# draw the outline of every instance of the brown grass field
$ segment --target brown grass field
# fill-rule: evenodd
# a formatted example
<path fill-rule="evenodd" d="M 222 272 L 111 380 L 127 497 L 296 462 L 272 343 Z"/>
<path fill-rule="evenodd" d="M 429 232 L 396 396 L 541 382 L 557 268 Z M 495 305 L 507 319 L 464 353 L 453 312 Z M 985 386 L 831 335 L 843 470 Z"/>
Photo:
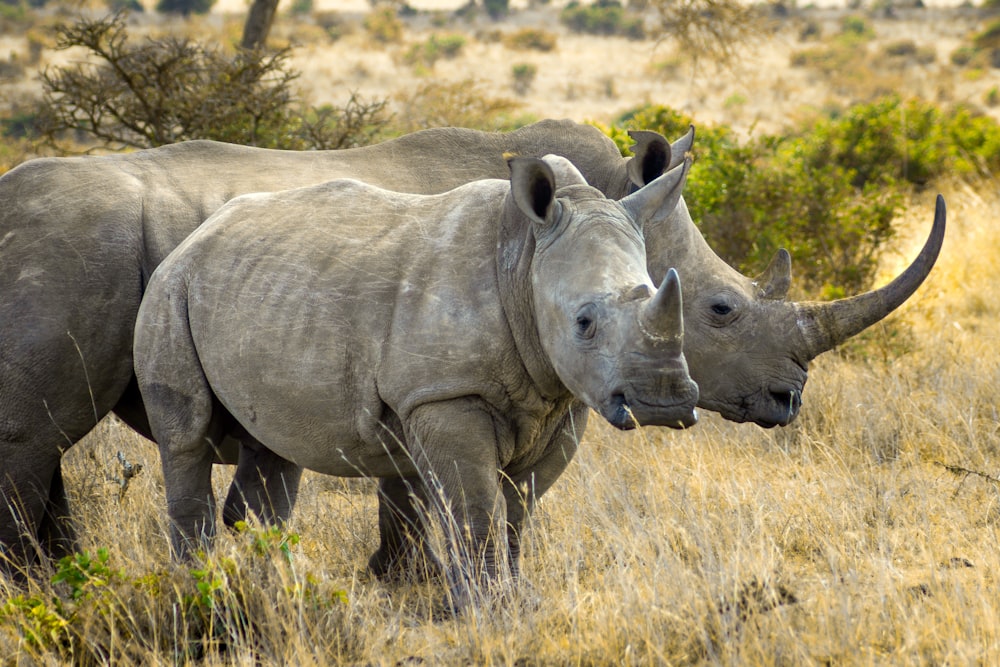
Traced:
<path fill-rule="evenodd" d="M 1000 197 L 995 184 L 953 181 L 913 195 L 884 274 L 891 276 L 912 258 L 930 226 L 936 192 L 946 195 L 950 220 L 944 250 L 929 280 L 888 325 L 868 332 L 861 354 L 826 353 L 813 363 L 800 418 L 789 428 L 770 430 L 727 422 L 703 411 L 701 424 L 685 433 L 651 428 L 623 434 L 593 420 L 577 457 L 534 514 L 523 561 L 523 581 L 510 600 L 445 621 L 433 617 L 444 591 L 440 583 L 384 585 L 366 573 L 367 557 L 377 544 L 374 483 L 307 474 L 293 520 L 283 533 L 254 526 L 240 534 L 222 534 L 203 569 L 171 565 L 167 552 L 165 504 L 156 448 L 109 419 L 66 455 L 65 467 L 84 550 L 108 549 L 107 572 L 94 567 L 76 584 L 39 582 L 24 591 L 0 580 L 0 664 L 246 665 L 1000 665 L 1000 339 L 995 288 L 1000 282 Z M 536 60 L 540 75 L 522 102 L 525 114 L 607 122 L 616 114 L 645 102 L 670 104 L 707 123 L 726 122 L 747 132 L 775 129 L 831 101 L 862 95 L 858 87 L 882 85 L 933 99 L 982 101 L 998 78 L 993 69 L 974 77 L 948 66 L 948 54 L 980 20 L 926 9 L 923 15 L 874 22 L 879 41 L 908 37 L 936 48 L 935 64 L 819 78 L 788 65 L 788 53 L 799 46 L 795 25 L 779 31 L 731 70 L 719 69 L 670 54 L 669 44 L 575 37 L 560 31 L 556 53 L 509 53 L 499 44 L 473 41 L 463 55 L 420 76 L 393 60 L 393 49 L 371 49 L 356 32 L 329 46 L 313 41 L 300 48 L 295 60 L 315 102 L 338 101 L 338 90 L 355 89 L 368 96 L 396 95 L 426 77 L 483 78 L 507 95 L 511 60 Z M 123 495 L 109 478 L 121 474 L 117 452 L 144 466 Z M 230 31 L 241 19 L 212 17 L 197 29 Z M 224 495 L 231 470 L 221 467 L 214 474 L 218 493 Z M 672 59 L 685 74 L 664 74 L 655 64 Z M 279 20 L 278 39 L 293 30 Z"/>

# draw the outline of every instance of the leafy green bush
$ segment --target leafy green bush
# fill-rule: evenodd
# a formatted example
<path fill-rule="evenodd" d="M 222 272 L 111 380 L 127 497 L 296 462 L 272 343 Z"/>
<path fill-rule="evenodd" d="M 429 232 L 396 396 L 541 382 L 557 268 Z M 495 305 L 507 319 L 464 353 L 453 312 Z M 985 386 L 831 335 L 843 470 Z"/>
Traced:
<path fill-rule="evenodd" d="M 712 247 L 725 260 L 750 276 L 762 271 L 778 248 L 787 248 L 793 257 L 798 290 L 834 297 L 868 288 L 877 267 L 878 253 L 892 234 L 891 222 L 901 202 L 897 193 L 876 188 L 856 189 L 846 169 L 832 162 L 826 164 L 810 159 L 812 147 L 798 138 L 760 137 L 742 144 L 728 126 L 699 126 L 694 149 L 695 163 L 684 192 L 691 214 Z M 692 119 L 666 107 L 644 107 L 619 119 L 620 126 L 610 136 L 625 147 L 631 142 L 623 136 L 626 128 L 655 130 L 671 138 L 685 133 Z"/>
<path fill-rule="evenodd" d="M 961 105 L 945 111 L 928 102 L 890 96 L 869 104 L 860 104 L 818 122 L 808 122 L 780 136 L 760 136 L 741 144 L 727 126 L 698 126 L 694 148 L 695 164 L 684 193 L 692 215 L 711 245 L 724 259 L 751 276 L 761 271 L 778 247 L 787 247 L 795 260 L 795 272 L 806 291 L 833 297 L 866 289 L 872 282 L 881 252 L 893 235 L 892 220 L 901 208 L 904 189 L 918 187 L 943 177 L 989 178 L 1000 171 L 1000 124 Z M 631 144 L 626 129 L 651 129 L 672 138 L 685 133 L 692 119 L 665 106 L 648 106 L 624 115 L 607 132 L 624 151 Z"/>
<path fill-rule="evenodd" d="M 844 17 L 841 21 L 841 34 L 842 38 L 848 41 L 857 42 L 869 41 L 875 37 L 875 31 L 863 17 L 855 15 L 850 15 Z"/>
<path fill-rule="evenodd" d="M 545 30 L 536 28 L 523 28 L 504 36 L 503 41 L 504 45 L 508 48 L 516 50 L 535 50 L 543 52 L 547 52 L 551 51 L 556 47 L 557 39 L 555 34 Z"/>
<path fill-rule="evenodd" d="M 184 16 L 188 16 L 192 14 L 207 14 L 215 3 L 215 0 L 158 0 L 156 7 L 157 12 L 180 14 Z"/>
<path fill-rule="evenodd" d="M 524 95 L 529 91 L 534 80 L 537 74 L 537 66 L 532 63 L 517 63 L 512 66 L 513 88 L 518 95 Z"/>
<path fill-rule="evenodd" d="M 381 6 L 372 10 L 366 17 L 363 24 L 370 37 L 377 42 L 384 44 L 391 44 L 401 42 L 403 35 L 404 27 L 395 10 L 390 6 Z"/>
<path fill-rule="evenodd" d="M 904 100 L 897 96 L 889 96 L 871 103 L 856 105 L 837 118 L 827 120 L 801 133 L 817 143 L 816 160 L 833 160 L 851 172 L 854 186 L 902 181 L 918 186 L 947 175 L 963 177 L 990 177 L 1000 169 L 1000 128 L 994 120 L 961 105 L 945 110 L 923 100 L 913 99 Z"/>
<path fill-rule="evenodd" d="M 588 6 L 583 6 L 576 0 L 572 0 L 560 13 L 560 21 L 572 31 L 600 35 L 619 35 L 634 39 L 642 39 L 645 34 L 642 19 L 637 17 L 628 17 L 619 0 L 600 0 Z"/>
<path fill-rule="evenodd" d="M 427 40 L 412 45 L 404 56 L 404 60 L 408 65 L 430 68 L 440 59 L 451 59 L 458 56 L 466 44 L 466 36 L 457 34 L 431 35 Z"/>
<path fill-rule="evenodd" d="M 491 18 L 495 20 L 507 15 L 509 11 L 509 0 L 483 0 L 484 7 Z"/>

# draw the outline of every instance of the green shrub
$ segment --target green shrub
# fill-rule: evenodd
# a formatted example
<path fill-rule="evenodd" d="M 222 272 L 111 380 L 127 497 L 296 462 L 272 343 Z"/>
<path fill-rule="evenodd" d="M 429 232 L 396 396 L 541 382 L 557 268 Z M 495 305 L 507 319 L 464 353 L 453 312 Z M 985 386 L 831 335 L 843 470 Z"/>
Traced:
<path fill-rule="evenodd" d="M 207 14 L 215 3 L 215 0 L 158 0 L 156 6 L 157 11 L 163 13 L 171 13 L 186 16 L 193 14 Z"/>
<path fill-rule="evenodd" d="M 382 6 L 374 9 L 364 19 L 364 27 L 372 39 L 383 44 L 391 44 L 401 42 L 403 35 L 404 27 L 402 22 L 398 17 L 394 9 L 390 6 Z"/>
<path fill-rule="evenodd" d="M 106 5 L 109 10 L 113 12 L 124 10 L 132 12 L 141 13 L 145 11 L 144 6 L 137 0 L 106 0 Z"/>
<path fill-rule="evenodd" d="M 555 34 L 545 30 L 536 28 L 523 28 L 504 36 L 503 41 L 504 45 L 508 48 L 516 50 L 534 50 L 544 52 L 550 52 L 556 47 L 557 39 Z"/>
<path fill-rule="evenodd" d="M 868 287 L 874 275 L 880 250 L 892 235 L 891 222 L 901 202 L 897 194 L 876 188 L 858 189 L 852 185 L 850 174 L 841 166 L 812 159 L 812 146 L 800 139 L 763 136 L 742 144 L 728 126 L 699 126 L 694 149 L 695 163 L 684 192 L 691 214 L 712 247 L 724 259 L 750 276 L 762 271 L 778 248 L 787 248 L 794 258 L 798 290 L 830 296 L 856 292 Z M 631 143 L 624 134 L 625 128 L 650 129 L 674 138 L 687 131 L 692 119 L 668 108 L 652 106 L 628 114 L 619 120 L 620 128 L 609 134 L 623 147 Z"/>
<path fill-rule="evenodd" d="M 491 18 L 495 20 L 507 15 L 509 11 L 509 0 L 483 0 L 484 7 Z"/>
<path fill-rule="evenodd" d="M 762 270 L 777 247 L 786 247 L 796 260 L 795 272 L 808 292 L 834 296 L 860 291 L 871 284 L 882 250 L 893 235 L 892 221 L 901 206 L 905 188 L 918 188 L 942 177 L 989 178 L 1000 171 L 1000 124 L 963 106 L 945 110 L 925 101 L 890 96 L 867 104 L 859 104 L 817 122 L 807 122 L 780 136 L 760 136 L 741 144 L 727 126 L 699 126 L 694 148 L 695 164 L 684 193 L 693 217 L 714 249 L 725 259 L 751 276 Z M 650 129 L 675 138 L 686 131 L 692 119 L 666 107 L 650 105 L 625 115 L 607 132 L 624 151 L 631 143 L 625 129 Z"/>
<path fill-rule="evenodd" d="M 449 59 L 457 57 L 466 43 L 466 36 L 457 34 L 431 35 L 426 41 L 414 44 L 410 47 L 404 56 L 404 61 L 410 65 L 432 68 L 437 61 L 442 58 Z"/>
<path fill-rule="evenodd" d="M 513 85 L 515 92 L 519 95 L 524 95 L 529 91 L 534 80 L 537 74 L 537 65 L 530 63 L 519 63 L 512 66 Z"/>
<path fill-rule="evenodd" d="M 855 15 L 850 15 L 844 17 L 841 21 L 841 36 L 849 41 L 869 41 L 875 37 L 874 29 L 870 25 L 863 17 Z"/>
<path fill-rule="evenodd" d="M 572 31 L 606 36 L 615 35 L 625 36 L 631 39 L 642 39 L 645 34 L 642 19 L 637 17 L 627 17 L 624 8 L 617 0 L 600 0 L 588 6 L 583 6 L 576 0 L 572 0 L 560 13 L 560 21 Z"/>

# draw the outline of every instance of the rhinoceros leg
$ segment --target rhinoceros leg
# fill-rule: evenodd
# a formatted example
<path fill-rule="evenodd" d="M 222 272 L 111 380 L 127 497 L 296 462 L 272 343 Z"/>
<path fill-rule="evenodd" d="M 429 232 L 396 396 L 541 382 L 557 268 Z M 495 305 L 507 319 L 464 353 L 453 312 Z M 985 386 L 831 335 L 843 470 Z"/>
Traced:
<path fill-rule="evenodd" d="M 437 565 L 427 549 L 421 518 L 423 512 L 419 506 L 427 507 L 426 492 L 419 479 L 388 478 L 380 480 L 379 497 L 379 523 L 380 545 L 369 561 L 369 568 L 380 580 L 391 580 L 422 574 L 421 564 Z M 531 467 L 503 476 L 503 488 L 507 510 L 508 563 L 513 577 L 518 578 L 523 526 L 534 505 L 564 471 L 574 456 L 586 427 L 589 410 L 584 404 L 577 404 L 560 424 L 542 456 Z"/>
<path fill-rule="evenodd" d="M 519 562 L 521 550 L 521 538 L 525 523 L 538 499 L 547 491 L 564 471 L 575 454 L 586 426 L 589 410 L 584 404 L 576 404 L 562 421 L 541 456 L 531 467 L 503 476 L 503 487 L 507 508 L 507 529 L 509 565 L 512 576 L 515 580 L 519 577 Z"/>
<path fill-rule="evenodd" d="M 252 439 L 246 444 L 232 437 L 226 437 L 217 449 L 215 463 L 236 464 L 237 468 L 224 505 L 223 518 L 226 526 L 232 528 L 237 522 L 246 520 L 248 510 L 254 513 L 263 523 L 285 522 L 289 519 L 296 498 L 302 469 L 274 454 Z M 115 414 L 132 429 L 150 440 L 154 439 L 137 381 L 134 376 L 114 409 Z"/>
<path fill-rule="evenodd" d="M 76 541 L 75 531 L 69 517 L 69 507 L 61 472 L 60 453 L 52 456 L 33 459 L 30 466 L 17 465 L 17 461 L 8 460 L 4 466 L 4 478 L 0 483 L 0 554 L 0 571 L 19 579 L 27 572 L 25 568 L 35 562 L 36 555 L 55 560 L 73 552 Z"/>
<path fill-rule="evenodd" d="M 419 406 L 412 411 L 406 423 L 408 447 L 414 462 L 423 477 L 433 512 L 441 522 L 448 550 L 447 571 L 453 606 L 460 611 L 469 604 L 480 585 L 485 585 L 485 591 L 502 591 L 509 583 L 503 575 L 506 563 L 497 556 L 506 553 L 506 509 L 497 474 L 498 428 L 486 406 L 477 400 L 454 400 Z"/>
<path fill-rule="evenodd" d="M 384 581 L 407 579 L 421 581 L 433 576 L 441 570 L 440 563 L 428 547 L 423 523 L 429 507 L 425 490 L 419 478 L 384 478 L 380 480 L 378 506 L 380 545 L 369 561 L 369 568 L 375 576 Z"/>
<path fill-rule="evenodd" d="M 286 522 L 290 516 L 296 500 L 302 473 L 302 468 L 276 454 L 248 435 L 240 438 L 241 443 L 238 466 L 224 504 L 223 513 L 224 524 L 228 527 L 233 527 L 235 523 L 246 519 L 247 510 L 252 511 L 263 523 L 278 524 Z"/>

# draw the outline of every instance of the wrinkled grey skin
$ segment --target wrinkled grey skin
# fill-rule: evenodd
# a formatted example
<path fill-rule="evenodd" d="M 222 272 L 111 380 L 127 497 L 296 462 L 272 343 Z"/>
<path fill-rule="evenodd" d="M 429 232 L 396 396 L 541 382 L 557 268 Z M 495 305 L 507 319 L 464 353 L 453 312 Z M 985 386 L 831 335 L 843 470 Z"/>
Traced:
<path fill-rule="evenodd" d="M 213 534 L 215 510 L 211 481 L 214 447 L 226 435 L 252 439 L 295 464 L 330 475 L 430 480 L 460 530 L 456 570 L 450 571 L 453 597 L 459 609 L 468 601 L 470 579 L 503 586 L 505 560 L 516 577 L 517 557 L 507 549 L 507 532 L 518 533 L 523 519 L 517 485 L 532 480 L 539 496 L 564 469 L 567 459 L 558 448 L 572 405 L 578 400 L 621 429 L 644 425 L 691 426 L 698 395 L 683 358 L 681 296 L 676 273 L 670 271 L 655 295 L 648 276 L 641 228 L 678 200 L 687 168 L 678 168 L 617 203 L 590 187 L 565 159 L 549 155 L 544 159 L 514 158 L 509 181 L 482 180 L 436 196 L 400 194 L 348 179 L 274 194 L 247 195 L 228 203 L 185 241 L 154 272 L 137 317 L 134 350 L 137 380 L 161 454 L 175 555 L 184 555 Z"/>
<path fill-rule="evenodd" d="M 42 550 L 56 557 L 72 547 L 72 534 L 59 466 L 61 453 L 84 435 L 111 409 L 147 437 L 150 433 L 132 377 L 131 330 L 147 276 L 173 248 L 222 203 L 239 194 L 288 188 L 348 176 L 397 190 L 438 193 L 475 178 L 506 178 L 505 151 L 535 157 L 554 152 L 571 159 L 591 185 L 617 199 L 678 164 L 692 145 L 693 132 L 671 146 L 656 132 L 633 132 L 635 158 L 622 158 L 612 141 L 595 128 L 566 121 L 544 121 L 511 133 L 495 134 L 450 128 L 428 130 L 373 146 L 342 151 L 284 152 L 197 141 L 120 156 L 34 160 L 0 177 L 0 423 L 0 493 L 23 508 L 22 526 L 7 513 L 0 520 L 0 544 L 16 563 L 34 550 L 20 540 L 23 531 L 38 536 Z M 646 229 L 648 268 L 657 282 L 672 265 L 684 276 L 686 331 L 685 351 L 693 378 L 700 384 L 700 405 L 737 421 L 751 421 L 766 427 L 790 423 L 799 411 L 807 361 L 881 318 L 908 297 L 930 269 L 943 238 L 944 215 L 921 256 L 893 292 L 876 291 L 834 304 L 795 304 L 782 299 L 790 283 L 790 259 L 782 250 L 766 274 L 754 281 L 734 271 L 706 246 L 682 201 L 672 216 Z M 235 482 L 223 511 L 228 523 L 243 517 L 247 503 L 265 519 L 285 518 L 295 497 L 298 471 L 263 448 L 242 448 Z M 379 509 L 383 544 L 371 562 L 378 573 L 396 559 L 402 539 L 392 505 L 408 516 L 407 488 L 382 489 L 388 501 Z M 567 457 L 576 445 L 568 437 Z"/>
<path fill-rule="evenodd" d="M 205 141 L 193 141 L 129 154 L 97 157 L 37 159 L 23 164 L 0 177 L 0 508 L 0 552 L 15 568 L 33 561 L 37 547 L 44 556 L 59 557 L 72 550 L 75 542 L 60 467 L 61 455 L 111 410 L 146 437 L 151 436 L 133 376 L 131 347 L 134 321 L 147 279 L 164 257 L 222 204 L 240 194 L 275 191 L 349 177 L 405 192 L 440 193 L 477 178 L 508 178 L 505 152 L 536 158 L 551 153 L 563 155 L 576 164 L 590 184 L 616 200 L 644 181 L 642 173 L 628 174 L 641 163 L 622 158 L 615 144 L 595 127 L 549 119 L 509 133 L 486 133 L 456 128 L 431 129 L 373 146 L 347 150 L 303 152 L 266 150 Z M 286 516 L 297 489 L 296 470 L 263 449 L 243 449 L 226 515 L 231 522 L 246 512 L 242 497 L 270 496 L 272 501 L 255 509 L 265 518 Z M 665 170 L 659 142 L 641 164 L 653 178 Z M 267 487 L 257 470 L 267 470 L 283 481 L 280 489 Z M 235 462 L 236 449 L 222 453 Z"/>

